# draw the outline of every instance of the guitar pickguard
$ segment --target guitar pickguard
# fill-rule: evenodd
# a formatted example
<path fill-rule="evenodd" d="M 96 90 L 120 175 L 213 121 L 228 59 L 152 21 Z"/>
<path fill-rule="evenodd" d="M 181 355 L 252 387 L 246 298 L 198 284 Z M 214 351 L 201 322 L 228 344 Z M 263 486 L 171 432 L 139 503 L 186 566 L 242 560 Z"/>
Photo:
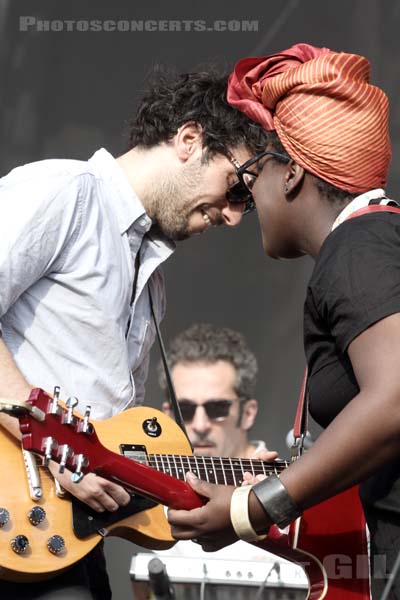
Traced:
<path fill-rule="evenodd" d="M 84 539 L 93 534 L 98 533 L 106 536 L 108 527 L 134 514 L 147 510 L 157 505 L 156 503 L 139 495 L 133 494 L 128 505 L 121 507 L 116 511 L 107 511 L 100 513 L 93 510 L 87 505 L 71 497 L 72 505 L 72 521 L 74 534 L 80 539 Z"/>

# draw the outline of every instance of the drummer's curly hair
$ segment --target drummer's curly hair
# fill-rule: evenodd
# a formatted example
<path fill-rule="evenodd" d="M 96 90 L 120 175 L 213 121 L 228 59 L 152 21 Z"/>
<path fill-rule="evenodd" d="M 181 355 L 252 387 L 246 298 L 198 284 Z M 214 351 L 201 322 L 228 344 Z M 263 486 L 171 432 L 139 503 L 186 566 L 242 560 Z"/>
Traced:
<path fill-rule="evenodd" d="M 129 147 L 149 148 L 172 139 L 180 126 L 192 120 L 203 128 L 203 146 L 206 160 L 218 153 L 225 155 L 227 151 L 244 144 L 253 155 L 265 150 L 267 135 L 262 126 L 250 120 L 244 113 L 229 105 L 226 99 L 227 85 L 227 75 L 218 74 L 213 67 L 210 72 L 197 72 L 185 74 L 178 74 L 163 67 L 157 67 L 149 78 L 148 86 L 139 104 L 136 114 L 130 122 L 130 130 Z"/>
<path fill-rule="evenodd" d="M 235 371 L 235 381 L 234 388 L 239 398 L 243 400 L 254 398 L 257 379 L 258 369 L 256 357 L 249 347 L 243 335 L 236 331 L 226 327 L 217 327 L 208 323 L 196 323 L 176 336 L 171 342 L 167 353 L 169 365 L 172 370 L 178 364 L 186 365 L 196 363 L 214 364 L 219 361 L 225 361 L 231 364 Z M 165 372 L 161 362 L 158 367 L 159 385 L 168 396 L 168 389 Z"/>

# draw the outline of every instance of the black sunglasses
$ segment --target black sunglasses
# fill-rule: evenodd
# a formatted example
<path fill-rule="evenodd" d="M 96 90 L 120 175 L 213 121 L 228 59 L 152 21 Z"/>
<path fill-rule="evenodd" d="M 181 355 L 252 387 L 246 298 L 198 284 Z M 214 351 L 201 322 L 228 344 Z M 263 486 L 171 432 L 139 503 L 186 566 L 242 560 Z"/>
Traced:
<path fill-rule="evenodd" d="M 197 407 L 202 406 L 206 412 L 207 416 L 210 420 L 219 421 L 226 419 L 229 414 L 230 408 L 233 402 L 232 400 L 218 399 L 213 400 L 209 400 L 201 404 L 198 404 L 189 400 L 180 400 L 179 405 L 184 422 L 189 423 L 193 420 Z"/>
<path fill-rule="evenodd" d="M 236 174 L 238 178 L 238 182 L 228 189 L 226 196 L 229 203 L 245 203 L 245 206 L 243 214 L 246 214 L 255 210 L 255 205 L 252 193 L 252 189 L 259 174 L 248 169 L 265 156 L 269 155 L 284 161 L 285 162 L 289 162 L 290 158 L 288 156 L 272 151 L 265 151 L 256 155 L 241 165 L 232 156 L 230 159 L 236 170 Z"/>

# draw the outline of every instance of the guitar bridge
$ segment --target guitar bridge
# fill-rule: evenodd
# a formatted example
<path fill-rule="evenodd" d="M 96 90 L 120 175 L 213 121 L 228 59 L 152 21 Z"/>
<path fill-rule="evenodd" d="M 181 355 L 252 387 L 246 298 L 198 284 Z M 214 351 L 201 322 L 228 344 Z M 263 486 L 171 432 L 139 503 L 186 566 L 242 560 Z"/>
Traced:
<path fill-rule="evenodd" d="M 28 485 L 29 489 L 29 493 L 32 500 L 36 502 L 40 500 L 43 495 L 43 491 L 41 485 L 40 475 L 36 457 L 33 453 L 26 450 L 22 450 Z"/>

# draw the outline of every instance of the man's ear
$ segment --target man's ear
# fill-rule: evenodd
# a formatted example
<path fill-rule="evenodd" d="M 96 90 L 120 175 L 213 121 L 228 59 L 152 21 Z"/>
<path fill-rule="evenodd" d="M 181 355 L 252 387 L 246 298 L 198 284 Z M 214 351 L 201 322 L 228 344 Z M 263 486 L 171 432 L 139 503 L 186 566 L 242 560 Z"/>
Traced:
<path fill-rule="evenodd" d="M 286 167 L 284 179 L 284 187 L 283 191 L 288 200 L 292 200 L 297 194 L 301 189 L 303 185 L 305 175 L 305 171 L 303 167 L 293 160 L 290 160 Z"/>
<path fill-rule="evenodd" d="M 257 400 L 253 399 L 249 399 L 244 403 L 242 416 L 241 423 L 241 430 L 247 431 L 253 426 L 258 410 L 258 404 Z"/>
<path fill-rule="evenodd" d="M 203 136 L 203 131 L 201 125 L 193 121 L 189 121 L 180 127 L 173 139 L 173 144 L 176 152 L 179 159 L 184 162 L 197 153 L 201 154 L 203 150 L 202 144 Z"/>
<path fill-rule="evenodd" d="M 171 410 L 169 402 L 165 401 L 162 404 L 162 412 L 168 416 L 171 417 Z"/>

